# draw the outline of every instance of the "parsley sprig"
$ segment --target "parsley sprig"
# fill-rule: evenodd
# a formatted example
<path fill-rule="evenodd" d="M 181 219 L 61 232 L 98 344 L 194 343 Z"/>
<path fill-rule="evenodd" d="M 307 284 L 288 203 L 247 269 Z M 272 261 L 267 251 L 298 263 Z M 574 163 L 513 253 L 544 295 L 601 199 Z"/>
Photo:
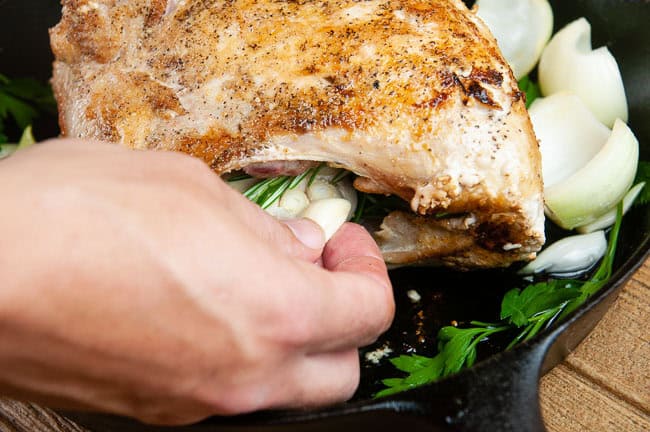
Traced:
<path fill-rule="evenodd" d="M 538 84 L 531 79 L 527 74 L 519 80 L 518 85 L 521 91 L 525 93 L 526 99 L 526 108 L 528 108 L 533 104 L 534 100 L 541 96 L 541 92 Z"/>
<path fill-rule="evenodd" d="M 557 321 L 561 320 L 576 309 L 605 285 L 611 276 L 614 259 L 622 218 L 622 204 L 618 204 L 616 222 L 609 235 L 608 249 L 596 272 L 587 280 L 558 280 L 554 279 L 529 285 L 522 290 L 516 288 L 507 292 L 502 299 L 499 323 L 470 322 L 471 327 L 461 328 L 450 326 L 443 327 L 438 334 L 438 354 L 432 358 L 414 354 L 398 356 L 390 361 L 399 370 L 406 373 L 405 377 L 384 379 L 382 383 L 387 387 L 374 396 L 381 397 L 397 393 L 432 382 L 460 371 L 464 367 L 472 366 L 477 359 L 477 345 L 494 334 L 510 331 L 518 332 L 506 349 L 510 349 L 517 344 L 532 338 Z"/>
<path fill-rule="evenodd" d="M 10 125 L 15 126 L 19 132 L 24 130 L 43 114 L 56 114 L 56 103 L 50 87 L 35 80 L 27 78 L 10 79 L 4 75 L 0 74 L 0 143 L 4 143 L 8 141 L 7 130 Z"/>

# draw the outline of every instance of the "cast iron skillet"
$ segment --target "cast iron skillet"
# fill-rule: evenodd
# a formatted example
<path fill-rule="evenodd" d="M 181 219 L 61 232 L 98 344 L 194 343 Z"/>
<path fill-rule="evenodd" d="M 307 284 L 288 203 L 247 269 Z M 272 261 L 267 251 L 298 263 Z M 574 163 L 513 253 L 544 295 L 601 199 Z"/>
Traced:
<path fill-rule="evenodd" d="M 433 384 L 385 399 L 373 400 L 370 396 L 380 388 L 379 380 L 396 374 L 385 360 L 381 366 L 371 366 L 362 359 L 362 381 L 358 393 L 351 402 L 321 410 L 259 413 L 227 419 L 213 418 L 196 425 L 175 429 L 188 432 L 228 431 L 318 431 L 345 430 L 510 431 L 544 431 L 538 400 L 538 378 L 563 359 L 592 329 L 615 299 L 624 283 L 647 257 L 650 247 L 650 215 L 646 206 L 636 208 L 625 216 L 615 263 L 616 271 L 607 286 L 564 322 L 508 352 L 499 352 L 503 347 L 499 340 L 487 344 L 480 355 L 483 359 L 472 368 Z M 462 274 L 446 270 L 417 268 L 396 270 L 391 273 L 398 309 L 395 324 L 371 349 L 388 342 L 396 353 L 414 349 L 425 355 L 435 353 L 435 335 L 438 329 L 452 320 L 496 320 L 502 295 L 507 290 L 522 283 L 509 271 L 494 271 Z M 630 109 L 630 125 L 641 142 L 641 160 L 650 160 L 650 29 L 650 4 L 643 0 L 552 0 L 557 28 L 582 15 L 592 23 L 594 46 L 607 45 L 618 60 L 624 78 Z M 46 29 L 59 20 L 59 5 L 53 1 L 0 1 L 0 72 L 12 76 L 31 76 L 47 80 L 51 70 L 51 57 Z M 166 428 L 147 427 L 137 422 L 119 417 L 86 413 L 64 413 L 70 418 L 94 431 L 115 431 L 170 430 Z M 423 298 L 420 304 L 414 306 L 406 299 L 405 291 L 416 288 Z M 43 122 L 36 132 L 42 138 L 52 133 L 49 122 Z M 551 238 L 557 234 L 550 225 L 547 230 Z"/>

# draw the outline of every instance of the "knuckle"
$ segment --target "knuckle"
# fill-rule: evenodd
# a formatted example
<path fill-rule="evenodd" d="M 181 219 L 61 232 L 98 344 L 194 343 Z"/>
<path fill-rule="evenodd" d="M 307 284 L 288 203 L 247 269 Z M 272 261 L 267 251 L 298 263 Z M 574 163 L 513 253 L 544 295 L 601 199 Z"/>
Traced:
<path fill-rule="evenodd" d="M 276 335 L 280 343 L 290 348 L 298 348 L 306 345 L 313 339 L 315 332 L 313 326 L 313 321 L 301 308 L 295 308 L 289 313 L 284 313 L 279 320 L 279 324 Z"/>

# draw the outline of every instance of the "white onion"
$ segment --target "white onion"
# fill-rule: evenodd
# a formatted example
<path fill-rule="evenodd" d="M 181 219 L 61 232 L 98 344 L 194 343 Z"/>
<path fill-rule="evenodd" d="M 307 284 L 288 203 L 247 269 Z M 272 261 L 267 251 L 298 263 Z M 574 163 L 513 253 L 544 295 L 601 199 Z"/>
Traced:
<path fill-rule="evenodd" d="M 347 219 L 351 206 L 349 201 L 341 198 L 331 198 L 314 201 L 302 212 L 301 217 L 309 219 L 318 224 L 324 231 L 326 240 L 329 240 Z"/>
<path fill-rule="evenodd" d="M 580 99 L 575 95 L 567 93 L 558 93 L 548 97 L 537 99 L 528 110 L 535 133 L 540 143 L 540 150 L 542 157 L 542 167 L 544 186 L 548 188 L 567 179 L 591 160 L 606 143 L 611 131 L 596 119 Z"/>
<path fill-rule="evenodd" d="M 633 182 L 638 162 L 638 142 L 630 129 L 624 122 L 617 120 L 610 136 L 600 151 L 584 166 L 567 179 L 545 189 L 545 203 L 547 216 L 563 228 L 570 229 L 590 223 L 613 208 L 622 199 Z"/>
<path fill-rule="evenodd" d="M 566 237 L 550 245 L 540 252 L 536 259 L 531 262 L 518 272 L 521 274 L 531 274 L 543 272 L 560 274 L 574 272 L 587 269 L 594 265 L 598 260 L 604 256 L 607 248 L 607 241 L 603 231 L 597 231 L 592 233 Z"/>
<path fill-rule="evenodd" d="M 551 7 L 547 0 L 478 0 L 476 4 L 478 8 L 477 14 L 487 25 L 495 37 L 504 57 L 511 67 L 516 78 L 519 79 L 527 74 L 533 69 L 552 33 L 553 23 L 553 15 Z"/>
<path fill-rule="evenodd" d="M 616 219 L 617 211 L 616 207 L 615 207 L 594 221 L 586 225 L 580 226 L 576 230 L 581 233 L 590 233 L 594 231 L 607 228 L 615 223 Z M 645 185 L 645 182 L 641 182 L 630 189 L 623 199 L 623 215 L 628 211 Z"/>
<path fill-rule="evenodd" d="M 538 74 L 542 94 L 546 96 L 563 91 L 568 91 L 577 94 L 600 121 L 611 128 L 617 118 L 627 122 L 628 113 L 627 101 L 621 75 L 616 61 L 607 48 L 602 47 L 592 51 L 591 42 L 591 28 L 589 22 L 583 17 L 569 24 L 557 33 L 553 37 L 542 53 L 539 65 Z"/>

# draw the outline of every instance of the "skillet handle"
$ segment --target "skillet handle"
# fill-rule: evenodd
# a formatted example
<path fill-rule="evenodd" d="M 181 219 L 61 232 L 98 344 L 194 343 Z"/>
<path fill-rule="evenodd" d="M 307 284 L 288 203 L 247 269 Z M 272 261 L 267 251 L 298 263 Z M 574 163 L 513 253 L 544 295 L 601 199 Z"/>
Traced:
<path fill-rule="evenodd" d="M 521 346 L 497 356 L 490 361 L 467 371 L 457 383 L 450 382 L 451 386 L 457 388 L 456 405 L 458 409 L 451 415 L 447 415 L 445 419 L 451 430 L 466 432 L 493 431 L 512 432 L 545 432 L 539 401 L 539 381 L 542 366 L 548 345 L 541 343 L 532 349 Z M 446 389 L 453 392 L 453 388 Z"/>

